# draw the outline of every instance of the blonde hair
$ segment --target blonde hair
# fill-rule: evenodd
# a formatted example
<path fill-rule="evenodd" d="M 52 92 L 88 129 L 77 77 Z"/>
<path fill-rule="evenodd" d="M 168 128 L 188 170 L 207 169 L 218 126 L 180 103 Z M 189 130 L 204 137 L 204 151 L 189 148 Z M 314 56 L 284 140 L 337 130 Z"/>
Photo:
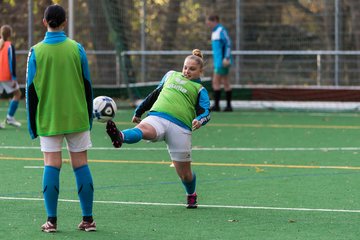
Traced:
<path fill-rule="evenodd" d="M 3 25 L 0 30 L 0 49 L 2 49 L 4 45 L 5 41 L 6 41 L 11 37 L 12 29 L 9 25 Z"/>
<path fill-rule="evenodd" d="M 193 49 L 195 50 L 192 50 L 192 55 L 187 56 L 186 59 L 189 59 L 194 60 L 200 65 L 201 69 L 203 68 L 204 64 L 203 58 L 203 54 L 202 54 L 201 50 L 197 49 Z"/>

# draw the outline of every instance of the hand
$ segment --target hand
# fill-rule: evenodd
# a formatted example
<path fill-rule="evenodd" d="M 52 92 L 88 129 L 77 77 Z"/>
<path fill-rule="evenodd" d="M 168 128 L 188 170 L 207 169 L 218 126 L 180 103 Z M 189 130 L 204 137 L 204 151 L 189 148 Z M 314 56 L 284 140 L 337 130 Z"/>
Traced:
<path fill-rule="evenodd" d="M 139 117 L 133 116 L 132 121 L 133 123 L 137 123 L 137 124 L 141 122 L 141 118 Z"/>
<path fill-rule="evenodd" d="M 201 122 L 196 119 L 195 118 L 192 122 L 192 129 L 193 131 L 200 128 L 202 126 Z"/>
<path fill-rule="evenodd" d="M 225 67 L 229 67 L 230 65 L 230 60 L 226 58 L 224 58 L 222 62 L 224 68 Z"/>

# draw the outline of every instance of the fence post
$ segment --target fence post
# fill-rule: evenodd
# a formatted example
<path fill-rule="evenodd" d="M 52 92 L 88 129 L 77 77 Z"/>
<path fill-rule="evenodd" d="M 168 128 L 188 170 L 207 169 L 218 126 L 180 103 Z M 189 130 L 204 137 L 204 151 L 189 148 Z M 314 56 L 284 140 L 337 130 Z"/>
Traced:
<path fill-rule="evenodd" d="M 236 3 L 236 44 L 236 50 L 240 51 L 241 33 L 241 27 L 240 27 L 242 22 L 241 19 L 241 0 L 237 0 Z M 240 65 L 240 55 L 236 55 L 235 60 L 235 80 L 236 84 L 240 84 L 240 70 L 241 72 Z"/>
<path fill-rule="evenodd" d="M 28 0 L 28 49 L 30 49 L 32 47 L 33 43 L 33 11 L 33 0 Z"/>
<path fill-rule="evenodd" d="M 335 86 L 338 86 L 339 84 L 339 54 L 338 52 L 340 48 L 340 39 L 339 32 L 340 24 L 341 24 L 339 15 L 340 13 L 340 2 L 339 0 L 335 0 L 334 5 L 335 3 L 335 37 L 335 50 L 336 52 L 335 57 L 334 76 L 334 81 Z"/>
<path fill-rule="evenodd" d="M 145 51 L 146 49 L 146 0 L 142 0 L 142 8 L 140 16 L 141 16 L 141 20 L 140 18 L 141 24 L 141 51 Z M 146 71 L 146 57 L 145 55 L 141 55 L 141 82 L 145 82 L 146 81 L 145 77 Z"/>
<path fill-rule="evenodd" d="M 317 54 L 317 86 L 320 86 L 321 84 L 321 55 L 319 54 Z"/>
<path fill-rule="evenodd" d="M 74 1 L 72 0 L 68 0 L 69 10 L 68 28 L 69 34 L 69 38 L 74 39 Z"/>

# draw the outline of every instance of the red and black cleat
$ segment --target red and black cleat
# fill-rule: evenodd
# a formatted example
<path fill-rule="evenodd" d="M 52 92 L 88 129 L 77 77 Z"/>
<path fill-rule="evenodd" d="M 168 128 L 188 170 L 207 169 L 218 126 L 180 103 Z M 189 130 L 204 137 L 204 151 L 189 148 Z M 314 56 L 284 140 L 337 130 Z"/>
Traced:
<path fill-rule="evenodd" d="M 110 120 L 107 122 L 106 131 L 107 133 L 111 139 L 112 143 L 115 148 L 120 148 L 122 145 L 123 141 L 123 137 L 122 133 L 118 130 L 114 122 Z"/>
<path fill-rule="evenodd" d="M 187 203 L 186 208 L 191 209 L 196 208 L 198 207 L 197 200 L 197 195 L 198 194 L 194 193 L 190 195 L 187 195 Z"/>

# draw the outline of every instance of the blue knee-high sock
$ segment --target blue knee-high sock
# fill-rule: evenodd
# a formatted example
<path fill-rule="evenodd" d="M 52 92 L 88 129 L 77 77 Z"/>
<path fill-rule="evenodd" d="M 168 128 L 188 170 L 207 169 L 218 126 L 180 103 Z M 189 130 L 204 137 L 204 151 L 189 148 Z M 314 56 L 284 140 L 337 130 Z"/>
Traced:
<path fill-rule="evenodd" d="M 11 100 L 8 110 L 8 116 L 12 117 L 14 116 L 19 104 L 19 101 Z"/>
<path fill-rule="evenodd" d="M 50 166 L 45 166 L 43 174 L 43 191 L 45 206 L 48 217 L 56 217 L 57 215 L 57 207 L 59 191 L 59 181 L 60 169 Z"/>
<path fill-rule="evenodd" d="M 92 176 L 89 168 L 88 165 L 85 165 L 73 170 L 75 174 L 77 184 L 78 194 L 82 211 L 82 215 L 85 216 L 92 216 L 93 200 L 93 196 L 94 192 Z"/>
<path fill-rule="evenodd" d="M 130 144 L 139 142 L 142 139 L 143 135 L 142 131 L 138 128 L 133 128 L 131 129 L 127 129 L 122 131 L 124 138 L 124 142 Z"/>
<path fill-rule="evenodd" d="M 196 175 L 197 174 L 193 173 L 193 178 L 191 182 L 186 182 L 182 181 L 183 184 L 185 188 L 187 194 L 190 195 L 194 193 L 195 193 L 196 187 Z"/>

